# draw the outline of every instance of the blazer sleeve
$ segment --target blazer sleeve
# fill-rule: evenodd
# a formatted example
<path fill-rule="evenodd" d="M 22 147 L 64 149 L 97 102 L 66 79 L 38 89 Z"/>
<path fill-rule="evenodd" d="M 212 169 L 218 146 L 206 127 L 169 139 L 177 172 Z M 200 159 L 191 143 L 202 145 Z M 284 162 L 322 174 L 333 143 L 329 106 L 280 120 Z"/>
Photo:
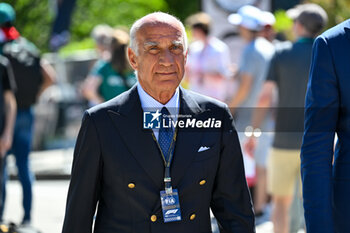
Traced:
<path fill-rule="evenodd" d="M 220 232 L 225 233 L 233 233 L 237 232 L 242 233 L 251 233 L 255 232 L 255 227 L 254 214 L 250 195 L 246 181 L 245 176 L 242 154 L 239 141 L 238 136 L 233 124 L 233 119 L 227 107 L 226 109 L 224 119 L 220 160 L 219 167 L 215 179 L 214 188 L 212 197 L 211 208 L 218 222 Z"/>
<path fill-rule="evenodd" d="M 332 166 L 334 139 L 337 123 L 339 107 L 339 97 L 337 81 L 331 51 L 328 45 L 328 41 L 322 35 L 315 40 L 306 97 L 305 112 L 305 129 L 301 151 L 301 171 L 303 187 L 303 194 L 306 224 L 308 233 L 334 233 L 331 202 L 332 192 Z"/>
<path fill-rule="evenodd" d="M 95 125 L 92 118 L 88 112 L 85 112 L 83 119 L 82 124 L 75 147 L 74 154 L 71 177 L 66 206 L 66 210 L 62 233 L 87 233 L 92 232 L 92 227 L 93 217 L 95 213 L 97 202 L 99 198 L 101 170 L 102 163 L 100 145 Z"/>

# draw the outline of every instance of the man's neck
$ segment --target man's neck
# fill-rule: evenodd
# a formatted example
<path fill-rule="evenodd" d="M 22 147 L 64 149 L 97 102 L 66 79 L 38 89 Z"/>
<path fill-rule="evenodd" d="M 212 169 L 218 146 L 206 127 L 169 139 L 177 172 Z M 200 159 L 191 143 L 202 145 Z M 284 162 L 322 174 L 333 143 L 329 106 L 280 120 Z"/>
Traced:
<path fill-rule="evenodd" d="M 155 100 L 160 103 L 164 105 L 168 103 L 174 95 L 176 91 L 176 89 L 172 91 L 167 91 L 153 92 L 144 87 L 139 83 L 140 86 L 146 94 L 147 94 Z"/>
<path fill-rule="evenodd" d="M 313 38 L 313 36 L 311 34 L 304 30 L 300 29 L 301 30 L 297 30 L 295 33 L 295 37 L 296 35 L 297 40 L 301 38 Z"/>
<path fill-rule="evenodd" d="M 152 97 L 160 103 L 164 105 L 169 102 L 169 101 L 173 96 L 175 92 L 162 92 L 160 93 L 156 96 L 151 95 Z"/>

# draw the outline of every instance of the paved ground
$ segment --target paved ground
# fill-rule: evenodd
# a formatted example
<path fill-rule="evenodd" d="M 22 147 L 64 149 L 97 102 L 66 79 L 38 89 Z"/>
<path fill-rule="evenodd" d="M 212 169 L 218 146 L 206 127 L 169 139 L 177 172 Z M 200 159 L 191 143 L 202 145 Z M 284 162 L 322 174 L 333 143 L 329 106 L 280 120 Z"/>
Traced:
<path fill-rule="evenodd" d="M 68 149 L 50 150 L 31 153 L 30 157 L 32 170 L 35 174 L 38 179 L 50 179 L 48 180 L 57 179 L 69 179 L 69 178 L 73 156 L 73 148 Z M 9 156 L 7 160 L 9 173 L 13 175 L 17 173 L 13 156 Z"/>
<path fill-rule="evenodd" d="M 61 181 L 56 180 L 54 181 L 37 181 L 34 186 L 33 211 L 33 226 L 38 229 L 43 233 L 60 233 L 63 220 L 66 196 L 68 189 L 69 181 L 65 180 Z M 8 183 L 7 196 L 7 200 L 5 209 L 4 220 L 13 222 L 18 224 L 23 216 L 23 210 L 21 204 L 21 187 L 18 181 L 11 181 Z"/>

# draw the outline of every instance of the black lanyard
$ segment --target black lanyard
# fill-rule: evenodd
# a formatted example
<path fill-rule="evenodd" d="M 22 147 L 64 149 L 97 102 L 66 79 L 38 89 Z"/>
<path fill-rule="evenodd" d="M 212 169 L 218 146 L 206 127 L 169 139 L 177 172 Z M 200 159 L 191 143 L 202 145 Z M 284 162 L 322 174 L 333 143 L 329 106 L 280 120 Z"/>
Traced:
<path fill-rule="evenodd" d="M 165 157 L 161 148 L 152 130 L 152 134 L 153 138 L 157 145 L 160 152 L 162 156 L 165 168 L 164 174 L 164 178 L 165 188 L 166 193 L 172 193 L 172 189 L 170 173 L 170 169 L 173 156 L 174 152 L 174 148 L 175 146 L 178 128 L 176 128 L 173 137 L 170 147 L 168 151 L 168 160 L 166 160 L 166 157 Z"/>

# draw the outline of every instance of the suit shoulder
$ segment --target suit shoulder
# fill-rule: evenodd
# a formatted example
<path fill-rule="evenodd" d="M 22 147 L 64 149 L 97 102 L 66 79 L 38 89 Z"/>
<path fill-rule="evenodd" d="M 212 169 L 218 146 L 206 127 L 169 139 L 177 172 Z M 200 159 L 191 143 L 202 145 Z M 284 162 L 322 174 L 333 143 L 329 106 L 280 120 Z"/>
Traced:
<path fill-rule="evenodd" d="M 327 30 L 323 33 L 322 33 L 320 37 L 322 37 L 326 39 L 327 41 L 331 41 L 336 40 L 341 38 L 346 37 L 346 34 L 350 34 L 350 19 L 347 20 Z"/>
<path fill-rule="evenodd" d="M 200 107 L 207 110 L 207 109 L 218 108 L 223 108 L 221 109 L 227 108 L 227 105 L 224 103 L 216 99 L 212 98 L 208 96 L 203 95 L 196 92 L 194 92 L 190 90 L 185 90 L 185 92 L 195 100 Z"/>
<path fill-rule="evenodd" d="M 86 111 L 90 114 L 88 115 L 98 115 L 102 113 L 106 112 L 110 110 L 117 112 L 124 106 L 128 105 L 128 102 L 132 101 L 132 97 L 135 92 L 136 88 L 137 87 L 134 87 L 129 90 L 117 96 L 112 99 L 92 107 Z"/>

